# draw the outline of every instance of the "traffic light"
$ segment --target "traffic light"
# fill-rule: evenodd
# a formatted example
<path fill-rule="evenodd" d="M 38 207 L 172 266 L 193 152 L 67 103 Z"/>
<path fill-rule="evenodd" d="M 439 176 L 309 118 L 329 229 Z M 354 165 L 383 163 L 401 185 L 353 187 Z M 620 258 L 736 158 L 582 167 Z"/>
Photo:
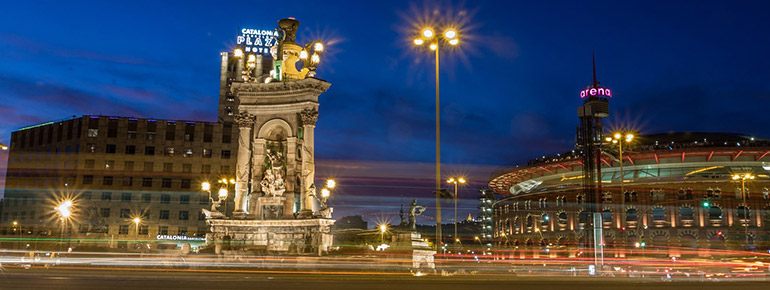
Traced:
<path fill-rule="evenodd" d="M 704 208 L 708 208 L 710 206 L 710 202 L 708 200 L 704 200 L 702 204 Z"/>
<path fill-rule="evenodd" d="M 646 245 L 646 243 L 644 242 L 642 242 L 640 243 L 641 247 L 645 247 Z"/>

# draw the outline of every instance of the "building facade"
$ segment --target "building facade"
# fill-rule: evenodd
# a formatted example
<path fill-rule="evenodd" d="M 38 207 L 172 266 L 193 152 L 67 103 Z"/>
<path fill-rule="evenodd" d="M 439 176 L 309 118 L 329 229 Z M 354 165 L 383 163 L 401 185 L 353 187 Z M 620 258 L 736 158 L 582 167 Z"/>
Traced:
<path fill-rule="evenodd" d="M 723 249 L 756 250 L 767 246 L 765 230 L 770 219 L 770 142 L 750 137 L 730 134 L 678 133 L 645 136 L 623 150 L 622 173 L 617 145 L 608 144 L 602 148 L 600 184 L 603 234 L 607 254 L 619 256 L 626 255 L 641 247 L 646 247 L 646 252 L 670 256 L 713 255 Z M 552 256 L 559 254 L 571 256 L 579 255 L 590 233 L 590 208 L 582 189 L 582 161 L 578 151 L 532 160 L 527 166 L 502 172 L 490 180 L 489 187 L 497 193 L 509 196 L 493 204 L 494 237 L 498 246 L 532 248 L 534 254 L 547 252 Z M 751 174 L 755 177 L 743 183 L 732 178 L 734 174 Z"/>
<path fill-rule="evenodd" d="M 209 193 L 201 191 L 201 181 L 211 181 L 218 190 L 216 180 L 233 178 L 235 167 L 234 153 L 238 148 L 232 137 L 237 133 L 231 124 L 173 120 L 161 120 L 87 115 L 80 117 L 26 127 L 12 133 L 0 232 L 4 234 L 21 231 L 23 237 L 35 238 L 62 234 L 61 218 L 55 208 L 67 199 L 72 201 L 71 215 L 63 227 L 66 238 L 99 240 L 111 247 L 127 246 L 126 239 L 154 240 L 159 236 L 203 236 L 207 230 L 204 218 L 200 215 L 201 209 L 210 206 Z"/>

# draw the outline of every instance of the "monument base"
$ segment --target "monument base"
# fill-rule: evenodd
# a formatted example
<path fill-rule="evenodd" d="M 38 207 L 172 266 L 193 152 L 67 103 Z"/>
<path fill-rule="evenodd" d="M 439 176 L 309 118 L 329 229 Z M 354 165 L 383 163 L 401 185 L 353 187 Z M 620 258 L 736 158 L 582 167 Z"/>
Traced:
<path fill-rule="evenodd" d="M 419 269 L 435 269 L 435 265 L 434 258 L 436 251 L 430 248 L 427 242 L 422 239 L 419 232 L 402 232 L 397 234 L 391 247 L 395 252 L 406 252 L 406 257 L 401 257 L 399 258 L 409 262 L 412 268 Z"/>
<path fill-rule="evenodd" d="M 220 254 L 224 251 L 249 251 L 276 254 L 298 255 L 307 254 L 322 255 L 328 252 L 332 245 L 333 239 L 331 228 L 335 221 L 331 219 L 322 219 L 273 220 L 244 220 L 210 219 L 206 221 L 210 226 L 210 232 L 206 236 L 206 242 L 209 246 L 214 245 L 216 254 Z"/>

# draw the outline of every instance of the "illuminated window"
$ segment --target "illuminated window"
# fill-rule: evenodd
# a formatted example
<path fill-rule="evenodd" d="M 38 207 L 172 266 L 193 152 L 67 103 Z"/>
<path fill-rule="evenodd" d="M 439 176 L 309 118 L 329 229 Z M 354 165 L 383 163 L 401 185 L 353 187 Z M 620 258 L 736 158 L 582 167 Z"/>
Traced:
<path fill-rule="evenodd" d="M 626 211 L 626 222 L 637 222 L 638 220 L 638 211 L 635 209 L 631 208 Z"/>
<path fill-rule="evenodd" d="M 690 221 L 694 220 L 694 212 L 692 207 L 681 207 L 680 210 L 680 220 L 686 221 Z"/>
<path fill-rule="evenodd" d="M 652 220 L 655 222 L 662 222 L 666 220 L 666 213 L 664 208 L 662 207 L 656 207 L 652 209 Z"/>

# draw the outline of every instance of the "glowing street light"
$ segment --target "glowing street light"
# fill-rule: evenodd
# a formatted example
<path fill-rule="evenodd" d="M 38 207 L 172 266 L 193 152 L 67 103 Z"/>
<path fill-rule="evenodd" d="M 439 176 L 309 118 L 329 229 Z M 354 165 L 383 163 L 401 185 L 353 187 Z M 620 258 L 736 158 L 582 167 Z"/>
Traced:
<path fill-rule="evenodd" d="M 385 224 L 381 224 L 379 227 L 381 234 L 381 244 L 384 244 L 384 234 L 387 230 L 387 225 Z"/>
<path fill-rule="evenodd" d="M 202 181 L 201 186 L 202 191 L 210 191 L 211 187 L 211 184 L 208 182 L 203 182 Z"/>
<path fill-rule="evenodd" d="M 748 223 L 749 225 L 748 218 L 748 211 L 746 203 L 747 196 L 745 184 L 746 180 L 752 180 L 756 177 L 750 173 L 738 174 L 737 173 L 732 176 L 732 180 L 741 180 L 741 193 L 743 201 L 743 211 L 744 217 L 748 222 L 743 222 L 745 230 L 746 246 L 749 246 Z"/>
<path fill-rule="evenodd" d="M 416 33 L 420 36 L 414 39 L 414 45 L 419 47 L 427 42 L 431 43 L 428 46 L 431 51 L 434 51 L 435 57 L 435 78 L 436 104 L 435 109 L 436 143 L 436 170 L 435 183 L 436 205 L 436 241 L 435 245 L 437 250 L 441 242 L 442 237 L 441 222 L 441 205 L 440 198 L 441 184 L 440 153 L 440 104 L 439 65 L 440 67 L 439 55 L 440 45 L 442 41 L 454 46 L 459 43 L 459 33 L 453 28 L 446 28 L 444 34 L 439 37 L 433 37 L 436 36 L 432 28 L 427 27 Z"/>
<path fill-rule="evenodd" d="M 220 188 L 218 192 L 218 198 L 221 200 L 225 200 L 227 198 L 228 194 L 229 193 L 227 189 L 223 187 L 224 188 Z"/>
<path fill-rule="evenodd" d="M 336 185 L 336 184 L 335 180 L 332 179 L 328 179 L 326 182 L 326 187 L 330 189 L 334 189 Z"/>
<path fill-rule="evenodd" d="M 612 138 L 607 137 L 605 140 L 614 144 L 618 144 L 619 155 L 620 165 L 620 183 L 621 193 L 624 193 L 624 183 L 623 162 L 624 164 L 623 157 L 623 133 L 619 132 L 615 132 Z M 625 143 L 629 143 L 633 140 L 634 136 L 632 133 L 625 133 Z M 626 200 L 620 199 L 624 202 Z"/>
<path fill-rule="evenodd" d="M 2 151 L 8 150 L 8 146 L 4 144 L 0 144 L 0 150 L 4 150 Z"/>
<path fill-rule="evenodd" d="M 54 208 L 58 213 L 60 217 L 61 222 L 60 243 L 59 251 L 61 252 L 63 247 L 64 239 L 63 239 L 66 221 L 68 220 L 72 213 L 71 209 L 73 204 L 71 200 L 65 200 L 56 207 Z"/>

